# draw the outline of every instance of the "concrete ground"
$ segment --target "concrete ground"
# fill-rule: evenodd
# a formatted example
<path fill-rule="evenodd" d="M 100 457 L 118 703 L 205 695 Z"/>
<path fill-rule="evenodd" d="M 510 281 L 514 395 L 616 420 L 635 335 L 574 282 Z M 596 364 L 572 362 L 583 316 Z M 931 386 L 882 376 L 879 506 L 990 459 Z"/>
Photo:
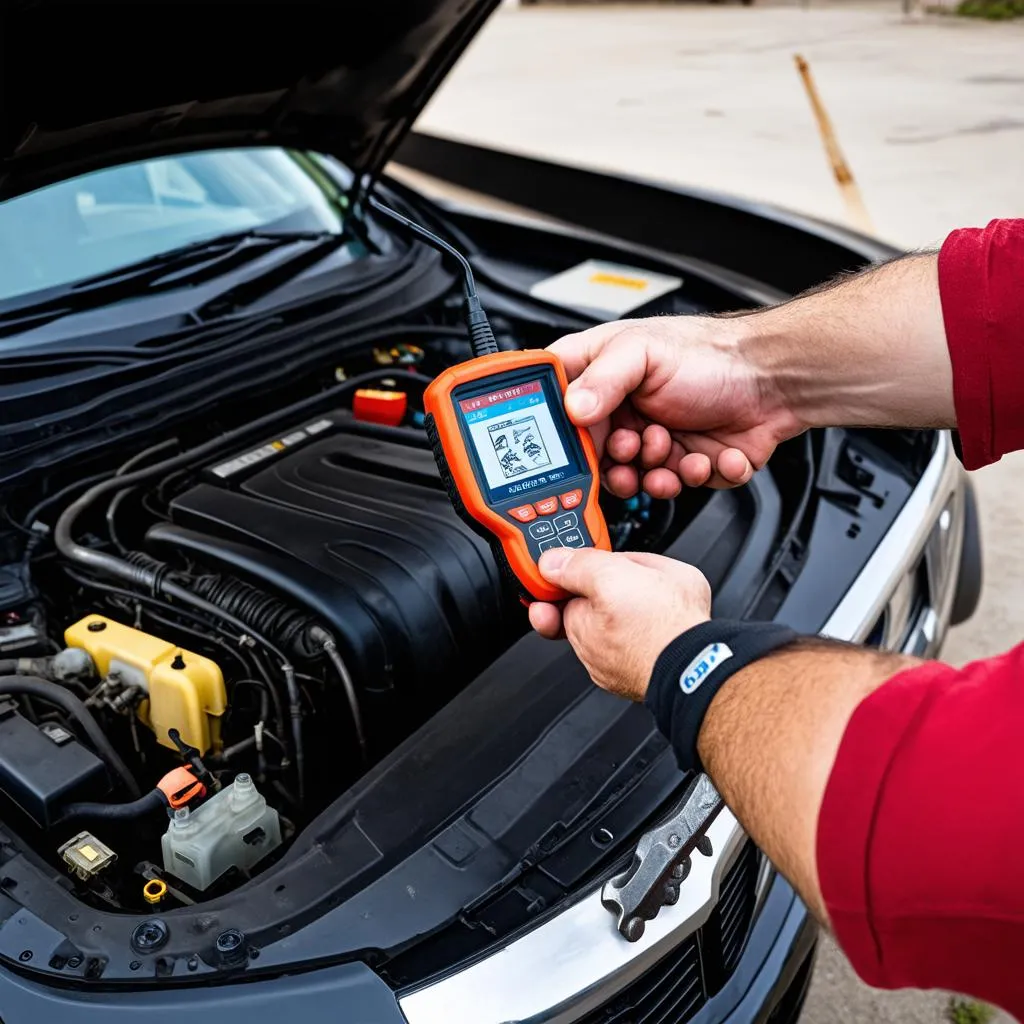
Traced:
<path fill-rule="evenodd" d="M 422 129 L 573 163 L 741 194 L 842 221 L 844 212 L 791 57 L 799 51 L 809 62 L 878 234 L 904 247 L 935 245 L 951 228 L 1024 213 L 1024 23 L 990 24 L 936 16 L 907 20 L 893 2 L 796 7 L 652 6 L 501 7 L 420 119 Z M 976 618 L 952 632 L 945 654 L 956 663 L 995 652 L 1014 643 L 1024 631 L 1024 544 L 1018 540 L 1024 499 L 1024 456 L 1015 456 L 975 475 L 983 519 L 986 585 Z M 871 1021 L 934 1024 L 942 1019 L 947 1000 L 941 993 L 879 993 L 860 984 L 835 946 L 823 946 L 804 1018 L 810 1024 L 854 1024 Z"/>

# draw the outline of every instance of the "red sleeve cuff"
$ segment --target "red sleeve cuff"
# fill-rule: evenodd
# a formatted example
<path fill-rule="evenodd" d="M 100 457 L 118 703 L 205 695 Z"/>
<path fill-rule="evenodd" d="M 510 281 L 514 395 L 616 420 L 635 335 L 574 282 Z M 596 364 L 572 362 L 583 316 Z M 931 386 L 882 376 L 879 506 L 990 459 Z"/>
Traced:
<path fill-rule="evenodd" d="M 1020 794 L 1024 768 L 1024 647 L 1023 643 L 1007 653 L 956 669 L 935 661 L 897 674 L 863 701 L 851 717 L 837 753 L 819 815 L 816 854 L 821 889 L 836 936 L 861 978 L 878 987 L 939 987 L 970 994 L 998 1004 L 1024 1021 L 1024 976 L 1019 963 L 1024 944 L 1024 887 L 1020 880 L 1020 851 L 1024 846 L 1024 800 Z"/>
<path fill-rule="evenodd" d="M 949 234 L 939 254 L 939 281 L 944 322 L 953 371 L 955 408 L 965 467 L 973 469 L 995 461 L 1009 451 L 1024 448 L 1024 230 L 1024 219 L 992 221 L 985 229 L 962 229 Z"/>
<path fill-rule="evenodd" d="M 818 823 L 816 857 L 821 890 L 837 940 L 862 979 L 875 987 L 886 987 L 881 945 L 873 930 L 869 886 L 869 863 L 877 808 L 899 740 L 911 726 L 925 702 L 929 689 L 918 685 L 922 671 L 930 675 L 935 667 L 930 663 L 898 675 L 859 704 L 846 729 L 826 789 Z"/>

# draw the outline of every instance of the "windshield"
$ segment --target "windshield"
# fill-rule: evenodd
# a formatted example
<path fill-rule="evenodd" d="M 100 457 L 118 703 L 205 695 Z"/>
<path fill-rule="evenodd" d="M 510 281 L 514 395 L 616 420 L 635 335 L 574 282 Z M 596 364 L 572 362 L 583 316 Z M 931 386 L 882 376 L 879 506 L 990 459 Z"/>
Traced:
<path fill-rule="evenodd" d="M 185 245 L 247 230 L 342 232 L 342 190 L 311 155 L 274 148 L 256 148 L 210 151 L 127 164 L 83 175 L 0 204 L 0 299 L 7 299 L 103 274 Z"/>

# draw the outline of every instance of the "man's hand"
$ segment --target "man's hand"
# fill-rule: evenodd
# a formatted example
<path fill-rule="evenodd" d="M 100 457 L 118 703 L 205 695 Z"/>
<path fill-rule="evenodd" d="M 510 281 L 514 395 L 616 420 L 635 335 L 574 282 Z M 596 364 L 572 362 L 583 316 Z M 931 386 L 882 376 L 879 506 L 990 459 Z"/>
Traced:
<path fill-rule="evenodd" d="M 743 484 L 769 458 L 777 444 L 811 426 L 953 426 L 952 368 L 945 340 L 935 255 L 905 257 L 772 308 L 730 317 L 667 316 L 607 323 L 556 341 L 550 348 L 563 362 L 570 380 L 565 408 L 576 425 L 589 428 L 602 458 L 604 482 L 612 493 L 626 498 L 642 487 L 655 498 L 673 497 L 683 485 L 725 487 Z"/>
<path fill-rule="evenodd" d="M 779 442 L 800 432 L 804 427 L 786 407 L 781 395 L 746 357 L 740 340 L 747 318 L 718 319 L 696 316 L 676 316 L 612 322 L 558 340 L 550 348 L 562 361 L 572 382 L 566 394 L 566 408 L 575 424 L 589 428 L 603 460 L 605 484 L 612 493 L 626 498 L 642 487 L 654 497 L 668 498 L 680 493 L 681 485 L 727 487 L 743 484 L 763 465 Z"/>
<path fill-rule="evenodd" d="M 699 570 L 682 562 L 649 553 L 611 553 L 594 549 L 558 549 L 544 552 L 538 564 L 544 578 L 578 596 L 568 601 L 561 610 L 555 605 L 535 601 L 529 608 L 530 623 L 541 634 L 553 639 L 563 631 L 596 684 L 613 693 L 638 701 L 643 700 L 656 659 L 669 642 L 687 629 L 709 619 L 711 596 L 707 581 Z"/>

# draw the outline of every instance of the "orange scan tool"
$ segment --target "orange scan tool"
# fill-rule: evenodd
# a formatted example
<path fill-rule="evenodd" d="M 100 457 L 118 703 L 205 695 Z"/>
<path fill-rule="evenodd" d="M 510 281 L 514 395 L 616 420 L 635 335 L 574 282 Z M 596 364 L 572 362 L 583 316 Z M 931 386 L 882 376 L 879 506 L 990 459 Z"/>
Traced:
<path fill-rule="evenodd" d="M 567 380 L 559 359 L 545 350 L 522 350 L 487 353 L 443 371 L 427 388 L 424 397 L 427 433 L 441 474 L 456 511 L 475 531 L 489 539 L 501 569 L 515 580 L 521 597 L 527 600 L 562 601 L 570 594 L 543 579 L 536 564 L 542 552 L 553 547 L 611 549 L 607 527 L 598 503 L 600 482 L 597 455 L 589 432 L 572 424 L 563 406 Z"/>

